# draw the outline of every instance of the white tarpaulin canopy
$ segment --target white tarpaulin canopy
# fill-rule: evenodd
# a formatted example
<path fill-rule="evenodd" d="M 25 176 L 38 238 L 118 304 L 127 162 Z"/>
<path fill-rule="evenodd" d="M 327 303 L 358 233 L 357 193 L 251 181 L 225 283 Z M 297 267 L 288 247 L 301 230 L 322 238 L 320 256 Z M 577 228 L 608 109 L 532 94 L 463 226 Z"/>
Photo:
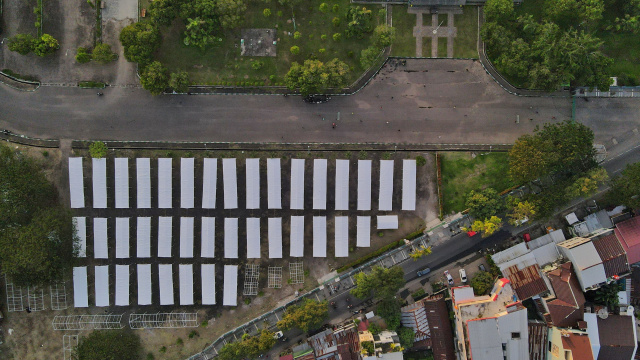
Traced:
<path fill-rule="evenodd" d="M 151 275 L 151 264 L 137 264 L 137 291 L 138 305 L 152 305 Z"/>
<path fill-rule="evenodd" d="M 386 216 L 377 216 L 377 229 L 383 230 L 386 229 L 398 229 L 398 217 L 395 215 L 390 215 Z"/>
<path fill-rule="evenodd" d="M 282 218 L 268 218 L 268 231 L 269 253 L 269 258 L 282 258 L 282 252 L 283 254 L 282 246 Z"/>
<path fill-rule="evenodd" d="M 349 253 L 348 218 L 347 216 L 335 216 L 335 257 L 348 257 Z"/>
<path fill-rule="evenodd" d="M 215 264 L 201 264 L 201 279 L 202 301 L 202 305 L 216 305 L 215 293 Z"/>
<path fill-rule="evenodd" d="M 403 162 L 403 178 L 402 201 L 402 210 L 410 210 L 412 211 L 416 209 L 416 180 L 417 173 L 416 164 L 416 160 L 404 159 Z"/>
<path fill-rule="evenodd" d="M 116 218 L 116 258 L 129 258 L 129 241 L 130 243 L 129 234 L 130 229 L 129 224 L 129 218 Z"/>
<path fill-rule="evenodd" d="M 117 158 L 114 160 L 115 168 L 115 208 L 129 208 L 129 177 L 128 158 Z"/>
<path fill-rule="evenodd" d="M 159 283 L 160 301 L 160 305 L 173 305 L 174 303 L 173 273 L 171 264 L 158 264 L 159 274 Z"/>
<path fill-rule="evenodd" d="M 74 307 L 78 308 L 83 307 L 88 307 L 88 298 L 87 275 L 87 267 L 73 267 L 73 276 L 74 298 Z"/>
<path fill-rule="evenodd" d="M 107 208 L 107 194 L 106 171 L 106 158 L 92 158 L 92 168 L 93 172 L 92 176 L 93 184 L 93 208 Z"/>
<path fill-rule="evenodd" d="M 97 307 L 102 307 L 109 306 L 109 281 L 108 265 L 94 267 L 95 273 L 95 301 Z"/>
<path fill-rule="evenodd" d="M 215 217 L 202 217 L 201 243 L 201 257 L 213 258 L 215 255 Z"/>
<path fill-rule="evenodd" d="M 189 264 L 180 264 L 179 267 L 180 304 L 181 305 L 194 305 L 193 282 L 193 265 Z"/>
<path fill-rule="evenodd" d="M 370 247 L 371 221 L 371 216 L 357 216 L 357 247 Z"/>
<path fill-rule="evenodd" d="M 291 179 L 290 202 L 290 208 L 297 210 L 304 210 L 304 183 L 305 163 L 305 159 L 291 159 Z"/>
<path fill-rule="evenodd" d="M 194 208 L 194 176 L 195 169 L 194 158 L 182 158 L 181 161 L 181 208 Z"/>
<path fill-rule="evenodd" d="M 69 176 L 70 198 L 70 204 L 71 208 L 85 208 L 84 187 L 83 170 L 82 161 L 82 157 L 73 157 L 69 159 Z"/>
<path fill-rule="evenodd" d="M 150 158 L 137 158 L 136 161 L 136 168 L 137 190 L 137 208 L 151 208 L 151 196 L 150 173 Z"/>
<path fill-rule="evenodd" d="M 326 210 L 327 194 L 327 159 L 314 159 L 313 186 L 313 209 Z"/>
<path fill-rule="evenodd" d="M 225 218 L 224 227 L 224 244 L 225 258 L 238 258 L 238 218 Z"/>
<path fill-rule="evenodd" d="M 304 257 L 304 216 L 291 216 L 290 235 L 290 257 Z"/>
<path fill-rule="evenodd" d="M 357 210 L 371 210 L 371 201 L 372 197 L 371 190 L 372 166 L 372 160 L 358 160 L 358 181 L 357 204 Z"/>
<path fill-rule="evenodd" d="M 180 217 L 180 258 L 193 258 L 194 246 L 194 217 Z"/>
<path fill-rule="evenodd" d="M 261 258 L 260 235 L 260 218 L 247 218 L 246 220 L 247 250 L 247 258 Z"/>
<path fill-rule="evenodd" d="M 94 218 L 94 258 L 103 259 L 109 258 L 108 257 L 107 232 L 107 218 Z"/>
<path fill-rule="evenodd" d="M 394 160 L 380 160 L 380 179 L 379 204 L 379 210 L 384 211 L 392 211 L 393 189 L 393 180 Z"/>
<path fill-rule="evenodd" d="M 268 195 L 268 209 L 282 209 L 281 200 L 281 163 L 279 158 L 271 158 L 267 160 L 267 173 Z"/>
<path fill-rule="evenodd" d="M 75 232 L 77 239 L 76 243 L 78 247 L 78 257 L 86 257 L 86 242 L 87 238 L 86 229 L 86 217 L 73 217 L 73 221 Z"/>
<path fill-rule="evenodd" d="M 129 284 L 130 278 L 129 269 L 129 265 L 116 265 L 115 270 L 116 268 L 115 306 L 130 306 L 130 289 Z"/>
<path fill-rule="evenodd" d="M 234 158 L 222 159 L 223 167 L 223 175 L 224 197 L 224 209 L 234 209 L 238 208 L 237 180 L 236 163 L 236 159 Z"/>
<path fill-rule="evenodd" d="M 217 159 L 213 158 L 205 158 L 203 168 L 203 191 L 202 208 L 209 209 L 215 208 L 216 199 L 217 171 Z"/>
<path fill-rule="evenodd" d="M 172 230 L 172 217 L 159 217 L 158 232 L 158 257 L 171 257 Z"/>
<path fill-rule="evenodd" d="M 318 217 L 313 217 L 313 257 L 326 257 L 327 244 L 326 221 L 326 217 L 316 216 Z"/>
<path fill-rule="evenodd" d="M 136 253 L 138 258 L 148 258 L 151 256 L 150 249 L 151 227 L 151 217 L 138 217 L 137 220 L 137 251 Z"/>
<path fill-rule="evenodd" d="M 224 265 L 224 280 L 223 303 L 224 306 L 237 306 L 237 293 L 238 271 L 238 266 L 234 265 Z"/>
<path fill-rule="evenodd" d="M 172 208 L 172 158 L 158 158 L 158 208 Z"/>
<path fill-rule="evenodd" d="M 259 159 L 246 159 L 246 209 L 260 209 L 260 174 Z"/>
<path fill-rule="evenodd" d="M 336 160 L 336 171 L 335 194 L 335 210 L 349 210 L 349 160 Z"/>

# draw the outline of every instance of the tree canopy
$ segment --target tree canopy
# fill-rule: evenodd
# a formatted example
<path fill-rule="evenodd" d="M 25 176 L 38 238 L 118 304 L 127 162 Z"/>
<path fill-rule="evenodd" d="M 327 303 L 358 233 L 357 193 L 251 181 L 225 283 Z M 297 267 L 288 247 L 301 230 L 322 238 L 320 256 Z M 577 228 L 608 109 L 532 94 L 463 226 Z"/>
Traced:
<path fill-rule="evenodd" d="M 351 290 L 351 294 L 361 299 L 365 299 L 372 295 L 376 298 L 393 298 L 399 289 L 405 284 L 404 277 L 404 272 L 402 268 L 398 266 L 388 268 L 384 268 L 376 265 L 369 274 L 363 272 L 359 273 L 354 276 L 355 282 L 355 288 Z"/>
<path fill-rule="evenodd" d="M 144 89 L 148 90 L 153 95 L 158 95 L 164 92 L 164 90 L 168 87 L 169 81 L 169 72 L 159 61 L 155 61 L 150 64 L 144 68 L 140 75 L 140 80 L 142 85 Z"/>
<path fill-rule="evenodd" d="M 300 329 L 306 332 L 314 329 L 320 326 L 324 321 L 328 315 L 328 306 L 326 301 L 320 302 L 310 299 L 306 299 L 298 305 L 294 305 L 287 308 L 283 317 L 277 324 L 278 328 L 284 330 L 288 330 L 295 327 Z"/>
<path fill-rule="evenodd" d="M 505 207 L 504 201 L 495 189 L 491 188 L 486 188 L 486 189 L 479 191 L 472 190 L 467 197 L 466 204 L 472 216 L 477 219 L 482 220 L 489 218 L 503 211 Z"/>
<path fill-rule="evenodd" d="M 292 90 L 298 88 L 302 95 L 317 94 L 325 92 L 327 88 L 340 88 L 346 85 L 349 70 L 349 66 L 336 58 L 328 62 L 324 63 L 318 60 L 305 60 L 302 66 L 297 62 L 293 62 L 289 71 L 285 76 L 285 82 L 288 88 Z"/>
<path fill-rule="evenodd" d="M 607 196 L 613 203 L 620 204 L 632 209 L 640 207 L 640 162 L 637 163 L 628 164 L 624 170 L 619 175 L 612 178 L 610 182 L 610 190 L 607 195 Z"/>
<path fill-rule="evenodd" d="M 415 336 L 413 329 L 405 327 L 401 327 L 397 332 L 400 342 L 400 343 L 403 348 L 408 349 L 412 347 L 414 342 Z"/>
<path fill-rule="evenodd" d="M 97 330 L 92 332 L 87 336 L 80 339 L 77 348 L 77 360 L 138 360 L 141 358 L 142 346 L 139 336 L 133 331 L 122 329 L 124 330 Z"/>
<path fill-rule="evenodd" d="M 260 334 L 255 336 L 251 336 L 247 334 L 239 341 L 225 344 L 219 351 L 217 357 L 221 360 L 233 360 L 247 358 L 254 358 L 262 353 L 266 352 L 272 348 L 276 342 L 273 332 L 266 330 L 262 330 Z"/>
<path fill-rule="evenodd" d="M 489 272 L 485 271 L 480 271 L 470 280 L 470 284 L 474 291 L 475 295 L 483 295 L 487 293 L 493 287 L 494 283 L 494 279 L 493 275 Z"/>
<path fill-rule="evenodd" d="M 401 305 L 396 298 L 384 298 L 379 304 L 377 308 L 377 315 L 384 319 L 387 325 L 388 329 L 393 330 L 398 329 L 401 325 L 401 311 L 400 309 Z"/>
<path fill-rule="evenodd" d="M 150 22 L 137 22 L 135 23 L 124 27 L 120 34 L 120 40 L 124 48 L 124 55 L 127 60 L 131 62 L 136 62 L 143 65 L 152 61 L 152 53 L 159 47 L 161 40 L 157 27 Z"/>

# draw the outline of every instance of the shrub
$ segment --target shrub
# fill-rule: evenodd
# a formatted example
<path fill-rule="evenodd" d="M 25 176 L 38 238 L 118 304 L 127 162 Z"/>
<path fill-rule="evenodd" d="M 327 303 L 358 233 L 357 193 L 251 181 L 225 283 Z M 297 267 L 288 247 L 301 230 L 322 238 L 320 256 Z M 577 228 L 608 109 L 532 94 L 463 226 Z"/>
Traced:
<path fill-rule="evenodd" d="M 77 53 L 75 58 L 78 63 L 86 63 L 90 61 L 91 61 L 91 54 L 88 53 L 86 48 L 82 47 L 77 48 Z"/>
<path fill-rule="evenodd" d="M 203 327 L 207 327 L 208 325 L 208 320 L 205 320 L 201 322 L 200 326 Z"/>
<path fill-rule="evenodd" d="M 332 37 L 335 42 L 336 42 L 340 41 L 341 37 L 341 33 L 334 33 Z"/>
<path fill-rule="evenodd" d="M 181 345 L 183 345 L 183 341 L 182 338 L 178 338 L 176 341 L 176 344 L 180 346 Z"/>
<path fill-rule="evenodd" d="M 92 58 L 97 62 L 105 64 L 109 62 L 113 61 L 117 59 L 117 55 L 111 49 L 110 44 L 98 43 L 92 53 Z"/>
<path fill-rule="evenodd" d="M 252 69 L 257 70 L 261 69 L 264 65 L 265 64 L 261 61 L 257 60 L 253 61 L 252 61 L 251 65 Z"/>
<path fill-rule="evenodd" d="M 166 346 L 162 346 L 159 350 L 160 353 L 166 353 L 167 349 Z"/>
<path fill-rule="evenodd" d="M 326 40 L 327 39 L 327 35 L 326 34 L 322 34 L 321 36 L 321 40 Z"/>
<path fill-rule="evenodd" d="M 245 304 L 249 305 L 251 303 L 251 299 L 249 298 L 245 298 L 244 301 Z"/>
<path fill-rule="evenodd" d="M 326 3 L 321 3 L 320 7 L 319 5 L 319 10 L 324 13 L 330 12 L 329 11 L 329 5 Z"/>
<path fill-rule="evenodd" d="M 312 40 L 314 36 L 315 35 L 311 34 L 307 37 L 311 40 Z"/>
<path fill-rule="evenodd" d="M 153 354 L 154 353 L 147 353 L 146 358 L 146 360 L 154 360 L 155 358 Z"/>
<path fill-rule="evenodd" d="M 275 82 L 276 78 L 276 77 L 275 75 L 271 75 L 270 74 L 269 79 L 271 82 Z"/>
<path fill-rule="evenodd" d="M 341 23 L 341 19 L 338 17 L 334 17 L 332 20 L 332 24 L 336 27 L 338 27 Z"/>
<path fill-rule="evenodd" d="M 377 335 L 383 330 L 375 323 L 371 323 L 368 328 L 368 331 L 371 332 L 372 335 Z"/>
<path fill-rule="evenodd" d="M 292 46 L 290 49 L 291 54 L 296 55 L 298 55 L 300 52 L 300 48 L 297 46 Z"/>
<path fill-rule="evenodd" d="M 188 335 L 189 340 L 190 339 L 193 339 L 194 337 L 199 336 L 198 332 L 196 330 L 192 330 Z"/>
<path fill-rule="evenodd" d="M 422 166 L 426 165 L 426 159 L 422 156 L 417 156 L 416 159 L 416 165 L 418 166 Z"/>
<path fill-rule="evenodd" d="M 272 16 L 271 15 L 271 10 L 269 8 L 265 8 L 263 11 L 263 15 L 266 17 Z"/>
<path fill-rule="evenodd" d="M 135 332 L 124 330 L 101 330 L 91 332 L 88 336 L 80 339 L 77 349 L 77 358 L 85 360 L 119 359 L 124 360 L 136 360 L 140 358 L 142 348 L 139 336 Z"/>
<path fill-rule="evenodd" d="M 34 42 L 33 52 L 37 55 L 43 57 L 56 51 L 60 47 L 58 41 L 49 34 L 44 34 Z"/>
<path fill-rule="evenodd" d="M 294 32 L 294 39 L 297 39 L 301 38 L 301 33 L 299 31 L 295 31 L 297 32 Z"/>
<path fill-rule="evenodd" d="M 339 11 L 340 6 L 338 4 L 334 4 L 332 8 L 332 10 L 335 14 L 336 13 Z"/>
<path fill-rule="evenodd" d="M 108 149 L 105 143 L 101 141 L 94 141 L 89 147 L 89 152 L 91 157 L 94 158 L 102 158 L 106 157 Z"/>
<path fill-rule="evenodd" d="M 29 34 L 19 34 L 9 38 L 8 47 L 10 51 L 17 52 L 22 55 L 26 55 L 31 52 L 34 48 L 36 39 Z"/>
<path fill-rule="evenodd" d="M 283 15 L 283 13 L 280 9 L 277 13 L 278 18 L 279 17 L 282 17 Z"/>
<path fill-rule="evenodd" d="M 317 51 L 319 51 L 319 53 L 325 53 L 326 51 L 326 49 L 325 48 L 321 48 Z"/>
<path fill-rule="evenodd" d="M 349 51 L 347 55 L 348 57 L 353 58 L 354 54 L 354 53 L 353 51 Z"/>

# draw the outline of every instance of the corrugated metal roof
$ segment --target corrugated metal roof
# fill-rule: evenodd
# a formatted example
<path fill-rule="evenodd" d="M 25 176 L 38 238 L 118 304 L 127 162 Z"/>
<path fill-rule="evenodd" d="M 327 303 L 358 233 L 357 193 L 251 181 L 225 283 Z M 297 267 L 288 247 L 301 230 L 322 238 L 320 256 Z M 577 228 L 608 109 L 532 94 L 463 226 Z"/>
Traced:
<path fill-rule="evenodd" d="M 572 253 L 574 262 L 573 264 L 575 268 L 580 270 L 589 268 L 597 264 L 601 263 L 600 257 L 597 252 L 594 245 L 589 239 L 579 238 L 574 238 L 565 241 L 557 245 L 568 249 Z"/>
<path fill-rule="evenodd" d="M 611 277 L 615 275 L 619 275 L 630 271 L 625 251 L 612 230 L 609 234 L 592 240 L 597 252 L 602 260 L 605 270 L 606 276 Z"/>
<path fill-rule="evenodd" d="M 317 358 L 321 358 L 327 355 L 337 351 L 337 345 L 333 333 L 331 329 L 328 329 L 311 337 L 307 341 L 313 349 Z"/>
<path fill-rule="evenodd" d="M 529 336 L 528 340 L 529 346 L 529 360 L 546 360 L 546 353 L 548 333 L 548 329 L 546 323 L 536 322 L 529 322 L 528 324 Z"/>
<path fill-rule="evenodd" d="M 503 275 L 509 279 L 517 295 L 520 300 L 525 300 L 548 290 L 545 282 L 541 277 L 539 268 L 537 264 L 533 264 L 522 269 L 520 269 L 515 265 L 503 270 Z"/>
<path fill-rule="evenodd" d="M 536 260 L 540 267 L 544 268 L 545 265 L 555 262 L 561 258 L 561 255 L 558 250 L 555 243 L 550 243 L 534 249 L 533 248 L 532 253 L 536 259 Z"/>
<path fill-rule="evenodd" d="M 421 341 L 430 337 L 429 326 L 423 300 L 422 300 L 402 308 L 401 311 L 401 322 L 403 326 L 413 329 L 415 334 L 415 337 L 414 341 Z"/>
<path fill-rule="evenodd" d="M 497 253 L 491 256 L 494 262 L 498 265 L 515 259 L 529 253 L 526 243 L 520 243 L 507 249 Z"/>
<path fill-rule="evenodd" d="M 526 243 L 529 249 L 533 250 L 535 249 L 552 243 L 556 244 L 566 240 L 563 231 L 560 229 L 550 232 L 550 233 L 532 240 Z"/>
<path fill-rule="evenodd" d="M 425 299 L 424 304 L 425 308 L 431 335 L 431 343 L 434 360 L 452 360 L 457 359 L 455 352 L 454 339 L 446 303 L 442 294 Z"/>

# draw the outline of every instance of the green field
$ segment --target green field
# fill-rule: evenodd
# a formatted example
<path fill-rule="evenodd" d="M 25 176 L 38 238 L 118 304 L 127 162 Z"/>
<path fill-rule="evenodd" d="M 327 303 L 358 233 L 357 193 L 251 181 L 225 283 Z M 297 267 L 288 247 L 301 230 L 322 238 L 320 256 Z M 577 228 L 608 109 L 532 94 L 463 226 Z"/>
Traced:
<path fill-rule="evenodd" d="M 283 83 L 283 79 L 293 61 L 302 62 L 312 56 L 322 61 L 328 61 L 336 57 L 351 66 L 350 82 L 356 80 L 363 71 L 359 63 L 360 52 L 371 44 L 368 34 L 362 39 L 351 38 L 347 39 L 344 33 L 346 26 L 345 13 L 350 5 L 349 0 L 334 0 L 329 5 L 339 4 L 338 12 L 323 13 L 318 9 L 323 0 L 309 0 L 296 9 L 281 6 L 277 1 L 265 2 L 249 2 L 243 28 L 265 28 L 274 29 L 277 33 L 277 57 L 249 57 L 241 56 L 240 40 L 241 36 L 240 30 L 227 31 L 222 42 L 217 46 L 203 51 L 198 48 L 183 45 L 182 37 L 185 25 L 183 19 L 177 19 L 171 27 L 162 29 L 163 43 L 154 56 L 172 71 L 183 70 L 188 71 L 192 82 L 196 84 L 252 85 L 278 85 Z M 381 22 L 378 13 L 382 6 L 370 6 L 374 19 L 374 26 Z M 293 56 L 289 49 L 295 45 L 300 47 L 300 54 Z M 331 23 L 334 16 L 341 19 L 340 25 L 336 27 Z M 256 61 L 262 62 L 262 67 L 256 71 L 251 65 Z M 341 39 L 337 42 L 332 39 L 333 33 L 341 33 Z M 266 8 L 271 9 L 271 16 L 265 17 L 262 12 Z M 294 31 L 302 33 L 300 39 L 294 39 Z M 275 76 L 274 81 L 269 80 L 271 75 Z"/>
<path fill-rule="evenodd" d="M 441 154 L 442 158 L 441 163 L 442 170 L 443 200 L 444 210 L 445 214 L 462 211 L 466 209 L 465 200 L 468 193 L 472 190 L 478 190 L 491 187 L 500 192 L 510 188 L 513 184 L 508 177 L 508 157 L 507 153 L 499 152 L 486 153 L 483 155 L 477 153 L 475 158 L 471 158 L 471 153 L 465 152 L 447 152 Z"/>
<path fill-rule="evenodd" d="M 416 25 L 416 15 L 407 13 L 407 5 L 394 5 L 392 8 L 392 25 L 396 30 L 396 39 L 392 46 L 391 55 L 395 56 L 410 57 L 416 57 L 416 40 L 413 34 L 413 29 Z"/>
<path fill-rule="evenodd" d="M 454 50 L 453 56 L 456 58 L 472 58 L 477 59 L 478 57 L 477 43 L 478 39 L 478 7 L 472 6 L 465 6 L 462 14 L 454 16 L 454 23 L 457 28 L 457 35 L 454 39 Z"/>

